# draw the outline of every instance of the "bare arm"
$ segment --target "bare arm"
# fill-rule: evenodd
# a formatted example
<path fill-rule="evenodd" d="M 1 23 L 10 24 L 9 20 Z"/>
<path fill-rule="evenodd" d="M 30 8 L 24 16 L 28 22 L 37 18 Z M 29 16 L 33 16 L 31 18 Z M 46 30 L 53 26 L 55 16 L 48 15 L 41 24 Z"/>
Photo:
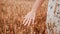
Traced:
<path fill-rule="evenodd" d="M 44 1 L 45 0 L 36 0 L 36 1 L 33 6 L 32 9 L 33 11 L 37 11 Z"/>
<path fill-rule="evenodd" d="M 34 24 L 35 16 L 36 12 L 42 4 L 44 0 L 36 0 L 36 1 L 33 6 L 31 11 L 26 15 L 24 20 L 23 23 L 25 25 L 29 24 L 28 25 L 29 27 L 30 23 Z"/>

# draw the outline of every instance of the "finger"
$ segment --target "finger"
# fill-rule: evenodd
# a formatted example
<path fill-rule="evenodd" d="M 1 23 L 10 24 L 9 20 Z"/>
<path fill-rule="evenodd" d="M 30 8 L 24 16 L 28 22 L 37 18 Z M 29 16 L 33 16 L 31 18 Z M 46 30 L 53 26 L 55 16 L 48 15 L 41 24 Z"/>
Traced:
<path fill-rule="evenodd" d="M 35 16 L 34 16 L 32 20 L 32 24 L 34 24 Z"/>
<path fill-rule="evenodd" d="M 25 18 L 23 22 L 23 24 L 26 22 L 27 18 Z"/>
<path fill-rule="evenodd" d="M 25 23 L 28 18 L 28 13 L 24 18 L 26 19 L 23 21 L 23 25 Z"/>
<path fill-rule="evenodd" d="M 29 26 L 31 22 L 31 20 L 30 18 L 28 25 Z"/>
<path fill-rule="evenodd" d="M 28 18 L 25 23 L 24 26 L 27 25 L 27 24 L 29 20 L 29 18 Z"/>
<path fill-rule="evenodd" d="M 34 24 L 34 18 L 32 21 L 32 24 Z"/>

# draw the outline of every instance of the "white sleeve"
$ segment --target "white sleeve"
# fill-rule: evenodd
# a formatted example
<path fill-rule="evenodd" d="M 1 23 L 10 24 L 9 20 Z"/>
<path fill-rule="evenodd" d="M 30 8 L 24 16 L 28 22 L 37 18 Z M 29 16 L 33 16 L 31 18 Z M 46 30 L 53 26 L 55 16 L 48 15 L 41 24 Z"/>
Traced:
<path fill-rule="evenodd" d="M 48 34 L 52 34 L 53 32 L 51 31 L 54 31 L 50 29 L 54 29 L 50 27 L 52 23 L 53 26 L 54 20 L 54 11 L 56 3 L 56 0 L 52 1 L 54 0 L 49 0 L 47 13 L 47 17 L 46 22 L 47 30 Z M 48 25 L 48 23 L 49 23 L 49 24 Z"/>

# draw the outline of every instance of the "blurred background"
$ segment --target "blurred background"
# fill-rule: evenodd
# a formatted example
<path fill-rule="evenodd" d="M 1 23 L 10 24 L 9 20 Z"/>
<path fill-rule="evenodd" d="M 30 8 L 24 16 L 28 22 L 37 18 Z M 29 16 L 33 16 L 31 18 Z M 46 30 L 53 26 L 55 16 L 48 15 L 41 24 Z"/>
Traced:
<path fill-rule="evenodd" d="M 34 4 L 35 0 L 0 0 L 0 34 L 47 34 L 45 30 L 46 30 L 46 18 L 47 10 L 48 0 L 45 0 L 43 4 L 40 6 L 41 8 L 40 7 L 36 14 L 35 23 L 33 26 L 32 24 L 28 27 L 29 26 L 25 26 L 22 24 L 24 19 L 23 18 L 27 13 L 31 11 L 31 9 Z"/>

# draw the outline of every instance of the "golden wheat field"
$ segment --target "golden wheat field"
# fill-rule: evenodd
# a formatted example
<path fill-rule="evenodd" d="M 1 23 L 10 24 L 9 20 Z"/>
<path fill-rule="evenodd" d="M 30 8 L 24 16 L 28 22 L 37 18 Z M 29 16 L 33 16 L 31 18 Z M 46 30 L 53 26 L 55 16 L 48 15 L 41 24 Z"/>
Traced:
<path fill-rule="evenodd" d="M 45 0 L 43 4 L 42 5 L 41 7 L 40 5 L 41 9 L 40 7 L 36 14 L 35 23 L 33 26 L 32 23 L 29 27 L 25 26 L 22 24 L 23 20 L 23 18 L 31 9 L 35 1 L 36 0 L 0 0 L 0 34 L 47 34 L 45 30 L 46 30 L 46 24 L 45 26 L 46 18 L 47 8 L 48 2 L 49 1 Z"/>

